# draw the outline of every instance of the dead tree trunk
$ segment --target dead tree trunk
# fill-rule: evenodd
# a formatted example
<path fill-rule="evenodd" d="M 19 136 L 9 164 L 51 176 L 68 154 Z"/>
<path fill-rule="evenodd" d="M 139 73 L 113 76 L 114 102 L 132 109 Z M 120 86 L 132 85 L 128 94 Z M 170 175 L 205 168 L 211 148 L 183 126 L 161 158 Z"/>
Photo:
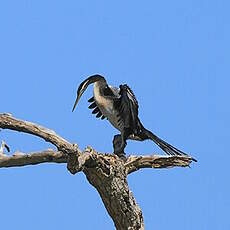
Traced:
<path fill-rule="evenodd" d="M 92 151 L 92 156 L 95 160 L 93 163 L 93 167 L 90 167 L 90 165 L 83 170 L 90 184 L 94 186 L 98 191 L 107 210 L 114 222 L 116 229 L 144 229 L 143 217 L 141 210 L 137 204 L 134 197 L 132 193 L 129 189 L 127 181 L 127 176 L 124 165 L 123 161 L 116 157 L 106 157 L 102 155 L 98 155 Z"/>
<path fill-rule="evenodd" d="M 41 152 L 25 154 L 26 153 L 17 152 L 10 156 L 4 154 L 0 154 L 0 168 L 40 164 L 41 163 L 67 163 L 68 170 L 73 174 L 83 171 L 90 184 L 94 186 L 99 193 L 101 197 L 106 209 L 113 220 L 117 230 L 139 230 L 144 229 L 144 224 L 142 212 L 140 208 L 137 204 L 133 195 L 128 186 L 127 179 L 127 175 L 142 168 L 167 168 L 179 166 L 180 167 L 188 167 L 192 161 L 191 157 L 183 156 L 158 156 L 154 155 L 148 156 L 129 156 L 125 162 L 121 160 L 116 156 L 112 154 L 105 154 L 99 153 L 89 147 L 82 151 L 81 152 L 76 144 L 71 144 L 63 138 L 59 136 L 53 131 L 30 122 L 24 121 L 14 118 L 9 114 L 0 114 L 0 128 L 5 129 L 9 129 L 21 132 L 29 133 L 44 139 L 44 140 L 53 144 L 57 147 L 57 151 L 49 149 Z"/>

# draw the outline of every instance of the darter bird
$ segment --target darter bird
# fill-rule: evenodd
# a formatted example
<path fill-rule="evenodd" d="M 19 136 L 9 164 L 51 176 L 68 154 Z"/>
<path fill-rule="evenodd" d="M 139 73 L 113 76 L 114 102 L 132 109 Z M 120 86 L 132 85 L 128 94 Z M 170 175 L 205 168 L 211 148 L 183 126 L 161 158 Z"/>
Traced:
<path fill-rule="evenodd" d="M 72 110 L 73 112 L 78 103 L 80 98 L 84 92 L 90 84 L 94 83 L 93 97 L 88 100 L 91 104 L 90 104 L 89 108 L 94 110 L 91 112 L 97 116 L 95 117 L 103 119 L 107 118 L 112 125 L 118 130 L 120 131 L 120 135 L 115 135 L 113 141 L 114 150 L 114 154 L 115 154 L 124 159 L 125 159 L 125 155 L 124 150 L 126 146 L 127 139 L 142 141 L 150 139 L 158 145 L 165 153 L 169 155 L 174 155 L 187 156 L 189 155 L 176 148 L 165 141 L 161 139 L 143 126 L 138 116 L 138 102 L 133 92 L 128 85 L 125 84 L 120 86 L 119 88 L 108 85 L 104 77 L 97 74 L 89 77 L 80 84 L 77 91 L 77 97 Z M 197 159 L 192 158 L 193 162 Z"/>

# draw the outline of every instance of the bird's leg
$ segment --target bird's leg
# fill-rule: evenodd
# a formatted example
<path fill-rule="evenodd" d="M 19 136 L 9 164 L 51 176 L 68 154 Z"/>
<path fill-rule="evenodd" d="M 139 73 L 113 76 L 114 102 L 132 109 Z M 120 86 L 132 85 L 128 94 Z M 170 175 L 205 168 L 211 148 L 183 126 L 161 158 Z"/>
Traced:
<path fill-rule="evenodd" d="M 126 159 L 124 151 L 124 149 L 126 145 L 126 143 L 124 147 L 122 146 L 124 145 L 122 139 L 122 135 L 118 134 L 120 135 L 115 135 L 113 141 L 114 154 L 115 154 L 120 157 L 120 158 L 125 160 Z"/>

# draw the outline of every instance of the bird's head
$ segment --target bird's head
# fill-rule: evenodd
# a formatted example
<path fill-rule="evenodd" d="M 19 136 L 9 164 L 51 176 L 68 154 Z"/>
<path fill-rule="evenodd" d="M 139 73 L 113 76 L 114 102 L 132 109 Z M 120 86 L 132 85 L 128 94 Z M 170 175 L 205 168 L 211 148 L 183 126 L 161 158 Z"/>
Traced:
<path fill-rule="evenodd" d="M 77 97 L 74 104 L 72 111 L 73 112 L 77 104 L 80 99 L 80 98 L 89 85 L 98 81 L 104 81 L 106 82 L 105 78 L 103 76 L 96 74 L 97 75 L 93 75 L 89 77 L 80 84 L 77 91 Z"/>

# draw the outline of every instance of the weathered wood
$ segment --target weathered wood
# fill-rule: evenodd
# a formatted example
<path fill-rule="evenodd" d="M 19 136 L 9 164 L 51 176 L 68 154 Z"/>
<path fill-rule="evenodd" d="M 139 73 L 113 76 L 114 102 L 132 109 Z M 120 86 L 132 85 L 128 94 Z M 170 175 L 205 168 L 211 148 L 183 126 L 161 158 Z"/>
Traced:
<path fill-rule="evenodd" d="M 144 224 L 142 212 L 140 208 L 137 204 L 133 195 L 128 186 L 127 177 L 123 161 L 116 156 L 111 157 L 107 157 L 103 155 L 99 154 L 92 150 L 91 151 L 91 157 L 87 165 L 83 170 L 90 184 L 94 186 L 99 193 L 106 208 L 109 214 L 113 220 L 117 230 L 140 230 L 144 229 Z"/>
<path fill-rule="evenodd" d="M 10 156 L 2 154 L 0 156 L 0 168 L 7 167 L 14 167 L 53 162 L 54 163 L 67 163 L 68 170 L 73 174 L 75 174 L 80 171 L 84 172 L 90 184 L 94 186 L 99 193 L 105 206 L 115 225 L 117 230 L 140 230 L 144 229 L 144 225 L 142 212 L 137 204 L 133 195 L 128 186 L 127 175 L 142 168 L 155 168 L 184 167 L 188 167 L 192 161 L 191 157 L 183 156 L 158 156 L 154 155 L 150 156 L 130 156 L 124 161 L 117 156 L 112 154 L 105 154 L 99 153 L 89 147 L 84 151 L 81 152 L 76 144 L 71 144 L 63 138 L 59 136 L 53 131 L 31 122 L 21 120 L 14 118 L 9 114 L 0 114 L 0 128 L 13 130 L 34 135 L 44 139 L 44 140 L 53 144 L 57 147 L 58 151 L 50 150 L 28 154 L 16 153 Z"/>
<path fill-rule="evenodd" d="M 62 153 L 63 152 L 58 152 L 51 150 L 44 150 L 46 151 L 31 153 L 27 154 L 19 152 L 17 152 L 11 156 L 7 155 L 0 155 L 0 168 L 9 167 L 17 167 L 21 166 L 34 165 L 44 163 L 66 163 L 67 161 L 67 155 Z"/>
<path fill-rule="evenodd" d="M 126 170 L 127 174 L 129 174 L 136 171 L 140 169 L 147 168 L 163 168 L 182 167 L 189 167 L 192 161 L 192 158 L 188 156 L 168 156 L 154 155 L 150 155 L 148 156 L 130 156 L 125 163 Z"/>
<path fill-rule="evenodd" d="M 58 135 L 52 130 L 43 127 L 37 124 L 30 122 L 14 118 L 13 116 L 9 114 L 3 113 L 4 114 L 0 114 L 0 128 L 4 129 L 8 129 L 12 130 L 26 133 L 34 135 L 39 137 L 43 139 L 48 142 L 52 143 L 54 145 L 61 151 L 68 154 L 73 153 L 77 151 L 76 145 L 73 145 Z"/>

